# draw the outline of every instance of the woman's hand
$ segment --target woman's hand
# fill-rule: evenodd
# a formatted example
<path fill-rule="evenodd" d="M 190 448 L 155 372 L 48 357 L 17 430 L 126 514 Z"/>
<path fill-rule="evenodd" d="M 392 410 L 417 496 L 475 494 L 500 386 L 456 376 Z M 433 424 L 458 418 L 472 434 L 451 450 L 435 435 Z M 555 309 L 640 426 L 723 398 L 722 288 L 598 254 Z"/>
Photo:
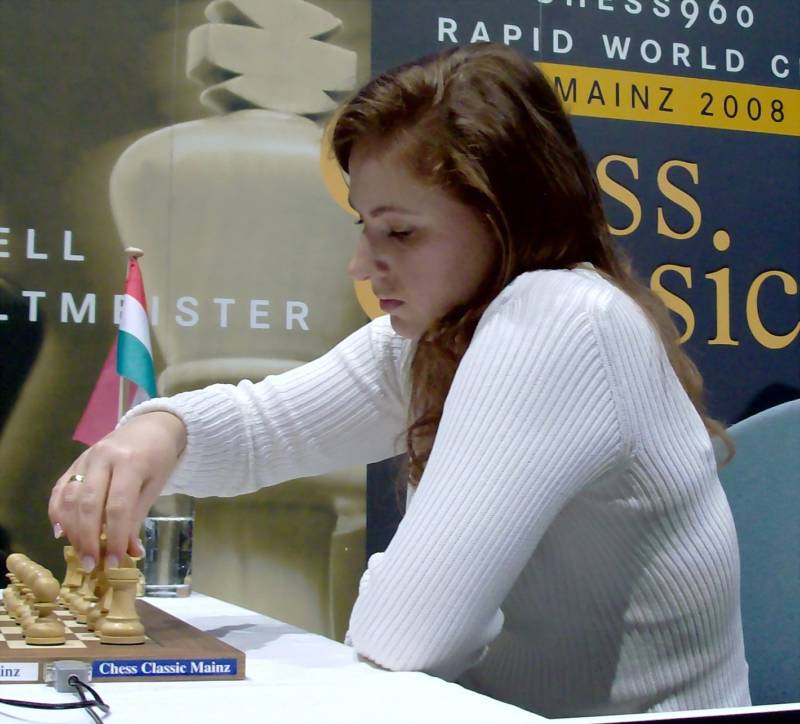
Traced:
<path fill-rule="evenodd" d="M 150 508 L 159 496 L 185 447 L 187 431 L 181 419 L 171 413 L 158 411 L 135 417 L 82 453 L 59 479 L 52 490 L 48 512 L 57 537 L 62 530 L 79 554 L 84 569 L 92 571 L 99 559 L 99 541 L 101 529 L 105 523 L 107 533 L 106 560 L 110 567 L 118 565 L 126 553 L 135 556 L 143 555 L 139 537 L 140 527 Z"/>

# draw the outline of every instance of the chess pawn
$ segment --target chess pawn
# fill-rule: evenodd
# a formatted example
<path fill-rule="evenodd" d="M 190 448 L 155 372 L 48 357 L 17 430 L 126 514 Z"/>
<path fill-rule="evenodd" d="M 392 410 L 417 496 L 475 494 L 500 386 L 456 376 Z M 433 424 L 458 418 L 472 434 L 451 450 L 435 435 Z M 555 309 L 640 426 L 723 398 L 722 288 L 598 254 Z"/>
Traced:
<path fill-rule="evenodd" d="M 15 572 L 23 588 L 27 588 L 32 579 L 32 575 L 37 565 L 30 559 L 25 557 L 11 569 Z"/>
<path fill-rule="evenodd" d="M 58 620 L 54 612 L 58 605 L 56 601 L 60 590 L 60 585 L 57 579 L 45 572 L 41 572 L 31 584 L 31 590 L 34 597 L 34 608 L 39 616 L 25 628 L 25 640 L 28 645 L 57 645 L 65 643 L 65 628 L 62 622 Z"/>
<path fill-rule="evenodd" d="M 17 621 L 24 631 L 37 619 L 32 608 L 33 595 L 30 589 L 27 585 L 23 585 L 21 592 L 21 603 L 18 609 L 18 616 Z"/>
<path fill-rule="evenodd" d="M 12 574 L 16 577 L 16 581 L 20 580 L 18 573 L 19 566 L 24 562 L 30 560 L 25 554 L 17 553 L 11 553 L 6 560 L 6 567 L 10 575 Z"/>
<path fill-rule="evenodd" d="M 35 579 L 38 572 L 38 565 L 27 557 L 15 566 L 17 575 L 20 581 L 19 598 L 21 603 L 18 609 L 18 621 L 24 632 L 36 619 L 33 607 L 34 597 L 30 587 Z"/>
<path fill-rule="evenodd" d="M 26 601 L 24 580 L 28 564 L 32 562 L 25 554 L 15 553 L 7 557 L 6 563 L 9 573 L 9 577 L 12 582 L 12 597 L 13 608 L 9 612 L 15 622 L 21 625 L 27 613 L 27 601 Z"/>
<path fill-rule="evenodd" d="M 101 643 L 108 644 L 140 644 L 145 642 L 144 627 L 139 619 L 135 606 L 136 588 L 138 577 L 138 570 L 134 568 L 110 568 L 105 572 L 113 592 L 109 611 L 98 632 Z"/>
<path fill-rule="evenodd" d="M 11 593 L 9 594 L 11 606 L 8 610 L 9 614 L 16 623 L 19 623 L 22 610 L 25 606 L 25 602 L 23 592 L 23 585 L 20 579 L 15 573 L 11 572 L 9 575 L 11 582 Z"/>
<path fill-rule="evenodd" d="M 16 568 L 21 564 L 26 561 L 30 560 L 27 555 L 20 553 L 12 553 L 7 557 L 6 562 L 6 566 L 9 571 L 16 573 Z"/>
<path fill-rule="evenodd" d="M 6 612 L 10 618 L 15 619 L 15 612 L 18 602 L 16 591 L 16 585 L 17 581 L 16 577 L 13 573 L 9 572 L 5 575 L 8 579 L 9 583 L 4 590 L 3 595 L 3 601 Z"/>
<path fill-rule="evenodd" d="M 7 557 L 6 562 L 6 566 L 8 571 L 7 576 L 10 582 L 10 591 L 7 597 L 4 594 L 4 600 L 7 612 L 16 624 L 20 621 L 21 610 L 24 606 L 24 600 L 22 594 L 22 582 L 19 574 L 20 570 L 20 565 L 28 558 L 24 554 L 14 553 Z"/>
<path fill-rule="evenodd" d="M 8 575 L 14 587 L 15 592 L 19 598 L 23 581 L 23 571 L 26 563 L 30 560 L 25 554 L 13 553 L 6 558 L 6 567 L 8 571 Z"/>

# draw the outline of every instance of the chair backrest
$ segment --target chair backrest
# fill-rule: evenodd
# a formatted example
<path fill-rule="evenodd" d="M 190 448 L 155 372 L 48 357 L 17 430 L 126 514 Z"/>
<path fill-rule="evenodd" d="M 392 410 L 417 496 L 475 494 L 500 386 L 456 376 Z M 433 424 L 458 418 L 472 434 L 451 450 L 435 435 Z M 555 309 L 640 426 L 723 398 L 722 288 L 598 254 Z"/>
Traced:
<path fill-rule="evenodd" d="M 753 704 L 800 702 L 800 400 L 795 400 L 761 412 L 732 426 L 729 431 L 738 449 L 733 460 L 719 472 L 734 515 L 741 553 L 742 609 L 745 648 L 750 670 L 751 695 Z"/>

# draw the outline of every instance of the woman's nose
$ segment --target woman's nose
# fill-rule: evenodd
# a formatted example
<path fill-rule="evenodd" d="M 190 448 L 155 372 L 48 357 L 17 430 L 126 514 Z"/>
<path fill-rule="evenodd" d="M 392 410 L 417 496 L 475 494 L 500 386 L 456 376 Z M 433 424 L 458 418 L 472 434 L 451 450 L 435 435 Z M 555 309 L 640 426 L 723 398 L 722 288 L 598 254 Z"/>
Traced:
<path fill-rule="evenodd" d="M 384 271 L 387 267 L 385 260 L 379 259 L 375 252 L 363 234 L 362 234 L 356 243 L 354 251 L 348 266 L 348 271 L 350 275 L 354 280 L 361 281 L 368 280 L 377 272 Z"/>

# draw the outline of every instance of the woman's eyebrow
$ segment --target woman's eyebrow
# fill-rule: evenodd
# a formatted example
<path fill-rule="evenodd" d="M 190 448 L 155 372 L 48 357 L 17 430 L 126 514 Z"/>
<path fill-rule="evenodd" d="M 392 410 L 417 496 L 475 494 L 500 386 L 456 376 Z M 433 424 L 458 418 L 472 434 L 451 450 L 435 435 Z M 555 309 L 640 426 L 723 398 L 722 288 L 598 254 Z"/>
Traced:
<path fill-rule="evenodd" d="M 414 215 L 418 215 L 417 213 L 407 208 L 393 204 L 382 204 L 368 211 L 370 216 L 375 216 L 390 212 L 396 212 Z M 357 211 L 358 210 L 349 196 L 347 200 L 350 207 Z"/>

